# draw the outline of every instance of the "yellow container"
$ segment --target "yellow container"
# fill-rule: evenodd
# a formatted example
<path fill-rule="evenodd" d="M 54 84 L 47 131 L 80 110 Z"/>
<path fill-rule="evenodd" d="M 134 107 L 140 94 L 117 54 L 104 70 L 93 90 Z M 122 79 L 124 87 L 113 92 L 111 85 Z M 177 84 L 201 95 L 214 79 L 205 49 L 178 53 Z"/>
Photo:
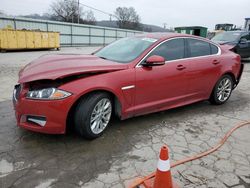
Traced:
<path fill-rule="evenodd" d="M 42 48 L 42 42 L 41 33 L 39 32 L 35 32 L 33 33 L 34 39 L 33 43 L 34 41 L 34 48 Z"/>
<path fill-rule="evenodd" d="M 17 46 L 18 49 L 23 49 L 27 47 L 26 42 L 26 40 L 25 31 L 18 31 L 17 33 L 16 31 Z"/>
<path fill-rule="evenodd" d="M 52 49 L 54 48 L 59 49 L 60 47 L 60 40 L 59 33 L 57 32 L 47 32 L 39 31 L 23 30 L 19 30 L 4 29 L 0 30 L 0 50 L 7 50 L 28 49 L 43 49 L 41 48 Z"/>
<path fill-rule="evenodd" d="M 26 44 L 27 48 L 31 49 L 35 48 L 35 46 L 34 42 L 35 44 L 34 39 L 34 33 L 32 32 L 28 32 L 24 33 L 26 34 Z"/>

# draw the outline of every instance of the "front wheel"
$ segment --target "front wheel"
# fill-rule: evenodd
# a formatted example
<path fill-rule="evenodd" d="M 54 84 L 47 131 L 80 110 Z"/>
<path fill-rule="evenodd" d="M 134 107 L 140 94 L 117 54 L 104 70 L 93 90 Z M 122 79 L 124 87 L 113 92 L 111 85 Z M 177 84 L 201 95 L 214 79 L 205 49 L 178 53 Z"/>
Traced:
<path fill-rule="evenodd" d="M 104 131 L 108 125 L 111 118 L 112 110 L 112 101 L 110 96 L 106 93 L 95 93 L 89 95 L 85 97 L 80 101 L 76 107 L 75 116 L 74 121 L 75 119 L 75 128 L 78 133 L 82 136 L 88 139 L 93 139 L 99 137 Z"/>
<path fill-rule="evenodd" d="M 225 75 L 221 77 L 216 84 L 209 99 L 212 104 L 216 104 L 219 105 L 224 103 L 228 100 L 231 95 L 233 87 L 233 83 L 234 84 L 231 76 L 227 75 Z"/>

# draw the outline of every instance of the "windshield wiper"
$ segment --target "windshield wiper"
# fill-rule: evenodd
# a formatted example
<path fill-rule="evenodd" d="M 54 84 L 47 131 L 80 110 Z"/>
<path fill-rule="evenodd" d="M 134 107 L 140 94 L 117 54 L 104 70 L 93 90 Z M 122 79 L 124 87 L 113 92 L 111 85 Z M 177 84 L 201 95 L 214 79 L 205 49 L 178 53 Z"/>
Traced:
<path fill-rule="evenodd" d="M 107 58 L 102 56 L 98 56 L 98 57 L 106 60 Z"/>

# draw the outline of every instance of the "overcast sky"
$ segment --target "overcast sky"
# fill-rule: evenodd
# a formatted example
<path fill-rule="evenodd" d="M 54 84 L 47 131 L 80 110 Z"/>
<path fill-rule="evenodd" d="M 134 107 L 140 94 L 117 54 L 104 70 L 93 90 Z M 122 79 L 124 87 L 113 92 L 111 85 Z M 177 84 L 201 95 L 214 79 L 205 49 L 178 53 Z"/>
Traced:
<path fill-rule="evenodd" d="M 82 3 L 102 10 L 111 13 L 115 11 L 116 7 L 123 6 L 130 6 L 134 7 L 141 18 L 142 23 L 158 25 L 163 27 L 163 23 L 167 23 L 167 27 L 186 26 L 196 25 L 208 27 L 209 29 L 213 29 L 216 23 L 232 23 L 238 26 L 244 25 L 244 18 L 250 17 L 250 0 L 105 0 L 80 0 Z M 7 14 L 14 15 L 22 15 L 36 13 L 41 14 L 48 12 L 50 4 L 55 0 L 0 0 L 0 10 Z M 108 20 L 109 16 L 93 11 L 97 20 Z M 84 8 L 85 10 L 89 10 L 88 8 Z"/>

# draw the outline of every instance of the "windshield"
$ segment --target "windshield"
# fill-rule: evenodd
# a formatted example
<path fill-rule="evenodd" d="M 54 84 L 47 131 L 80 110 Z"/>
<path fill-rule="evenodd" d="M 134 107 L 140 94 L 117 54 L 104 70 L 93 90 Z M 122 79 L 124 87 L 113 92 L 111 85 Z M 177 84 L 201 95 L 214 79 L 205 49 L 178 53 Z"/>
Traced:
<path fill-rule="evenodd" d="M 233 29 L 233 25 L 231 24 L 218 24 L 215 26 L 215 30 L 222 30 L 229 31 Z"/>
<path fill-rule="evenodd" d="M 236 32 L 224 32 L 220 33 L 214 36 L 211 40 L 214 41 L 221 41 L 232 42 L 236 41 L 240 38 L 241 34 L 242 33 Z"/>
<path fill-rule="evenodd" d="M 134 37 L 130 37 L 128 38 L 124 38 L 114 42 L 107 46 L 102 49 L 96 53 L 94 54 L 97 56 L 106 59 L 122 63 L 127 63 L 137 58 L 144 51 L 155 42 L 157 41 L 157 39 L 151 38 L 142 38 Z"/>

